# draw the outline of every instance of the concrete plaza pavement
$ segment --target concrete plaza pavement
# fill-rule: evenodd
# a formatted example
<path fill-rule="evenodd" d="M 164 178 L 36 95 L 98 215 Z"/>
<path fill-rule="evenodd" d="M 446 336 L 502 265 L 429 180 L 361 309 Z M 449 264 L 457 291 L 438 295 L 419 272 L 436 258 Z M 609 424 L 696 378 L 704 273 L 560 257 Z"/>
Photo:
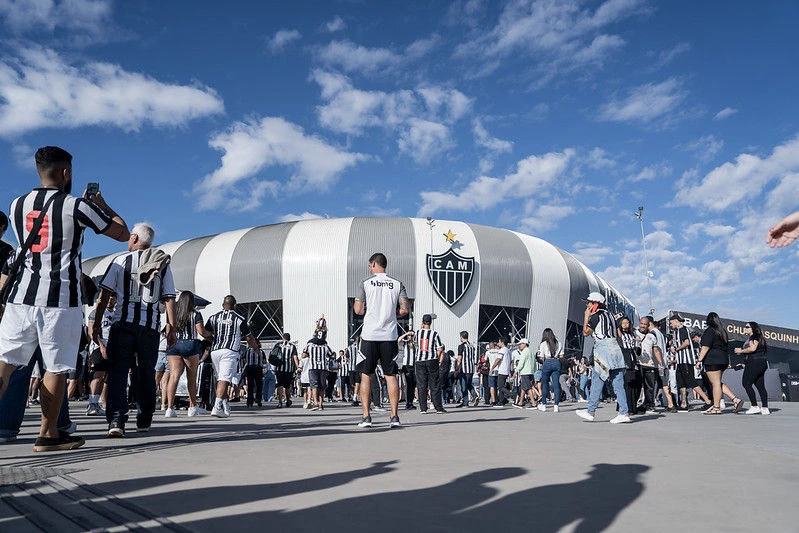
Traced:
<path fill-rule="evenodd" d="M 373 413 L 374 429 L 357 429 L 361 409 L 335 402 L 322 412 L 307 412 L 296 404 L 290 409 L 233 407 L 233 416 L 225 421 L 209 417 L 165 419 L 157 414 L 151 433 L 130 432 L 124 440 L 106 440 L 104 419 L 83 416 L 84 403 L 73 406 L 73 416 L 88 443 L 77 451 L 54 453 L 32 453 L 32 442 L 38 426 L 38 408 L 29 408 L 19 441 L 0 446 L 0 531 L 27 532 L 158 530 L 169 531 L 352 531 L 581 531 L 799 531 L 799 516 L 796 511 L 799 473 L 799 404 L 774 403 L 772 416 L 732 414 L 705 416 L 698 412 L 637 416 L 632 424 L 612 425 L 606 422 L 615 414 L 610 404 L 602 404 L 594 423 L 581 421 L 573 412 L 585 404 L 563 404 L 560 413 L 481 407 L 455 410 L 439 415 L 400 410 L 403 428 L 388 429 L 388 413 Z"/>

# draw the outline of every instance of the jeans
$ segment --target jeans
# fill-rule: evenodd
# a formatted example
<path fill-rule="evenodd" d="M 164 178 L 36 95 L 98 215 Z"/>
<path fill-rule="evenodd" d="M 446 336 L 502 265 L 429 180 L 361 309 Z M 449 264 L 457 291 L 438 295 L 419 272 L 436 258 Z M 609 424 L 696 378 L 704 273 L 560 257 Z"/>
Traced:
<path fill-rule="evenodd" d="M 473 382 L 473 373 L 469 373 L 461 372 L 459 376 L 460 386 L 462 397 L 461 399 L 464 406 L 468 405 L 469 401 L 469 392 L 471 392 L 473 398 L 477 398 L 477 393 L 474 387 Z"/>
<path fill-rule="evenodd" d="M 559 379 L 561 390 L 565 393 L 566 397 L 566 401 L 570 402 L 574 400 L 572 392 L 568 374 L 560 374 Z"/>
<path fill-rule="evenodd" d="M 41 352 L 38 347 L 28 365 L 18 367 L 11 375 L 5 393 L 0 401 L 0 438 L 16 437 L 23 422 L 32 372 L 34 367 L 37 363 L 43 368 Z M 64 398 L 62 402 L 56 427 L 61 431 L 70 429 L 72 423 L 69 417 L 69 405 L 67 397 L 67 389 L 65 386 Z"/>
<path fill-rule="evenodd" d="M 626 370 L 625 368 L 614 369 L 609 371 L 608 380 L 611 383 L 617 399 L 619 413 L 625 415 L 629 413 L 626 395 L 624 388 L 624 375 Z M 598 372 L 594 372 L 587 410 L 590 414 L 594 414 L 597 408 L 605 382 L 601 378 Z"/>
<path fill-rule="evenodd" d="M 263 401 L 270 401 L 274 397 L 276 386 L 276 378 L 274 372 L 271 370 L 269 370 L 263 374 L 262 387 L 263 393 L 262 397 Z"/>
<path fill-rule="evenodd" d="M 546 358 L 542 368 L 542 397 L 541 401 L 545 406 L 548 402 L 550 389 L 550 381 L 552 381 L 552 388 L 554 395 L 553 405 L 558 405 L 560 400 L 561 391 L 559 379 L 561 367 L 560 363 L 557 359 L 551 358 Z"/>
<path fill-rule="evenodd" d="M 442 405 L 451 401 L 453 395 L 452 386 L 449 378 L 450 374 L 448 369 L 439 367 L 439 380 L 441 391 L 442 401 Z"/>
<path fill-rule="evenodd" d="M 579 391 L 583 399 L 587 400 L 588 396 L 587 386 L 589 379 L 588 372 L 579 375 Z"/>
<path fill-rule="evenodd" d="M 415 372 L 413 366 L 405 366 L 403 370 L 405 377 L 405 397 L 406 407 L 413 405 L 413 402 L 417 385 Z"/>
<path fill-rule="evenodd" d="M 428 407 L 427 400 L 429 391 L 434 406 L 437 411 L 443 410 L 441 391 L 439 379 L 439 362 L 437 358 L 429 361 L 417 361 L 414 366 L 415 367 L 419 406 L 421 411 L 426 411 Z"/>
<path fill-rule="evenodd" d="M 124 425 L 128 417 L 127 387 L 129 370 L 135 365 L 139 368 L 132 378 L 131 387 L 135 387 L 138 406 L 137 427 L 146 428 L 150 426 L 155 408 L 156 387 L 155 380 L 155 366 L 157 359 L 160 336 L 157 330 L 134 324 L 117 322 L 111 326 L 107 350 L 111 367 L 107 376 L 107 401 L 106 418 L 108 422 Z"/>
<path fill-rule="evenodd" d="M 649 410 L 653 410 L 655 406 L 655 400 L 658 388 L 659 388 L 659 377 L 656 368 L 650 367 L 642 367 L 642 378 L 644 394 L 644 407 Z"/>
<path fill-rule="evenodd" d="M 260 405 L 263 388 L 263 367 L 260 365 L 248 365 L 245 369 L 244 374 L 247 381 L 247 400 L 246 404 L 249 408 L 257 401 Z"/>

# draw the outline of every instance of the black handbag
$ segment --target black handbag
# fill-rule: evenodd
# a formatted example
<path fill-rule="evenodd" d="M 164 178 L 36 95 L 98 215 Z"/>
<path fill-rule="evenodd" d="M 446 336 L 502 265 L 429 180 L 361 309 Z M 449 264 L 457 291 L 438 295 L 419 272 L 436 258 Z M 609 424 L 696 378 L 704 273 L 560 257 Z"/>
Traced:
<path fill-rule="evenodd" d="M 48 209 L 55 199 L 63 193 L 59 192 L 50 197 L 44 205 L 40 212 L 38 217 L 34 221 L 28 236 L 22 246 L 18 251 L 14 261 L 9 268 L 6 281 L 0 291 L 0 302 L 4 307 L 7 302 L 11 292 L 11 288 L 15 285 L 22 272 L 22 267 L 24 263 L 26 255 L 38 237 L 43 221 Z"/>

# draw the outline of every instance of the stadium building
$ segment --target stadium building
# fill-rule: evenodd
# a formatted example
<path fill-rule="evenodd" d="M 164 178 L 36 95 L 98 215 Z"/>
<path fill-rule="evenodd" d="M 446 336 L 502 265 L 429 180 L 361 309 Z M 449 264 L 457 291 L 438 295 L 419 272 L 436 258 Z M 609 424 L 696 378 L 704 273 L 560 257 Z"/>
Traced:
<path fill-rule="evenodd" d="M 360 329 L 361 318 L 351 311 L 359 282 L 368 276 L 368 258 L 375 252 L 383 252 L 388 258 L 388 274 L 404 283 L 414 312 L 400 325 L 404 329 L 419 325 L 425 312 L 437 315 L 434 325 L 449 348 L 457 345 L 460 331 L 469 330 L 472 339 L 484 342 L 505 334 L 515 341 L 525 336 L 538 341 L 544 328 L 551 327 L 559 339 L 565 339 L 569 355 L 583 352 L 582 320 L 585 307 L 584 299 L 591 290 L 605 294 L 611 311 L 636 318 L 635 308 L 625 297 L 570 254 L 541 239 L 508 230 L 456 221 L 435 221 L 433 228 L 424 218 L 343 218 L 299 221 L 255 227 L 158 246 L 171 256 L 176 288 L 191 291 L 211 301 L 204 314 L 215 313 L 227 293 L 237 297 L 240 312 L 247 317 L 255 334 L 263 340 L 277 339 L 283 330 L 291 333 L 296 340 L 311 336 L 315 319 L 325 314 L 329 329 L 328 341 L 336 349 L 343 348 Z M 94 278 L 102 275 L 115 254 L 85 260 L 84 272 Z"/>

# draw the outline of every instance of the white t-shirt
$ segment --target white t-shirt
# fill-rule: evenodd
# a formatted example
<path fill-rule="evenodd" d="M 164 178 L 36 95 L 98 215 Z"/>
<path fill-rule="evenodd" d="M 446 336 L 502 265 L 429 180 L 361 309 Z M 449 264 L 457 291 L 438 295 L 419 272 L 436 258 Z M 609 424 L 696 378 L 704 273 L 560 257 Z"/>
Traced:
<path fill-rule="evenodd" d="M 510 350 L 506 347 L 502 347 L 497 350 L 500 352 L 502 359 L 501 363 L 497 367 L 499 372 L 497 373 L 504 375 L 509 375 L 511 372 L 511 359 Z"/>
<path fill-rule="evenodd" d="M 299 359 L 299 364 L 301 371 L 301 383 L 310 383 L 310 359 L 307 357 Z"/>
<path fill-rule="evenodd" d="M 398 328 L 396 315 L 398 302 L 403 298 L 407 299 L 406 289 L 402 283 L 384 273 L 378 273 L 364 280 L 361 284 L 355 300 L 364 302 L 366 306 L 361 338 L 368 341 L 396 341 L 398 337 Z"/>
<path fill-rule="evenodd" d="M 502 359 L 502 353 L 497 349 L 491 349 L 486 352 L 487 359 L 489 363 L 489 369 L 493 368 L 493 366 L 497 359 Z M 490 371 L 489 375 L 494 376 L 498 375 L 498 369 L 500 368 L 501 364 L 494 369 Z"/>
<path fill-rule="evenodd" d="M 556 344 L 555 354 L 551 354 L 550 351 L 549 346 L 547 342 L 542 342 L 539 346 L 539 355 L 545 359 L 551 357 L 558 357 L 561 352 L 561 348 L 559 343 Z"/>

